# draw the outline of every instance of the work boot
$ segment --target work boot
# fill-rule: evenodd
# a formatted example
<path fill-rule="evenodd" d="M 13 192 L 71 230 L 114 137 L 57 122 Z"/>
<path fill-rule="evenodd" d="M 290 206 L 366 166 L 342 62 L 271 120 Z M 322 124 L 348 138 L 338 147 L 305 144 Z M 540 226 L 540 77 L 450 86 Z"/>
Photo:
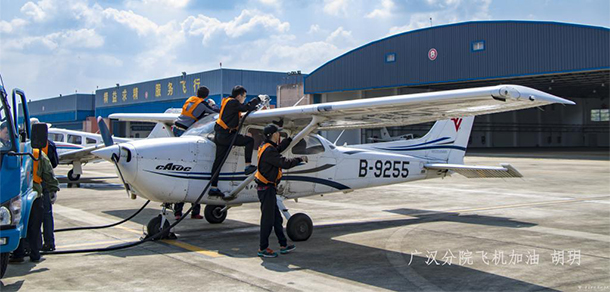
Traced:
<path fill-rule="evenodd" d="M 198 215 L 191 215 L 191 219 L 202 219 L 205 217 L 200 216 L 202 215 L 196 214 Z"/>
<path fill-rule="evenodd" d="M 272 250 L 268 248 L 263 251 L 260 250 L 259 249 L 257 254 L 259 257 L 274 258 L 278 256 L 278 254 Z"/>
<path fill-rule="evenodd" d="M 42 247 L 41 250 L 42 251 L 48 252 L 49 251 L 55 251 L 56 249 L 54 245 L 45 243 Z"/>
<path fill-rule="evenodd" d="M 282 254 L 286 254 L 291 252 L 295 250 L 296 248 L 296 246 L 294 245 L 289 245 L 285 247 L 280 247 L 280 253 Z"/>
<path fill-rule="evenodd" d="M 249 175 L 253 173 L 257 170 L 257 167 L 253 165 L 250 165 L 246 167 L 244 171 L 246 175 Z"/>
<path fill-rule="evenodd" d="M 9 263 L 20 263 L 24 262 L 24 257 L 20 257 L 18 258 L 14 257 L 10 257 L 9 259 Z"/>
<path fill-rule="evenodd" d="M 30 258 L 30 261 L 35 263 L 39 263 L 45 260 L 45 258 L 44 257 L 40 257 L 36 259 L 34 259 Z"/>

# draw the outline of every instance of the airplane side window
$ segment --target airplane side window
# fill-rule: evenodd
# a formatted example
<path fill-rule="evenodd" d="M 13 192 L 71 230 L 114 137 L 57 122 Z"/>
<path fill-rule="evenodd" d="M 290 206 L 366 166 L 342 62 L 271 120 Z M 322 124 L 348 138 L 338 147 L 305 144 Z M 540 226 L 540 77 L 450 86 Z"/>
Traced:
<path fill-rule="evenodd" d="M 74 135 L 68 135 L 68 143 L 76 144 L 80 145 L 82 142 L 82 138 L 80 136 Z"/>
<path fill-rule="evenodd" d="M 92 138 L 86 138 L 86 144 L 97 144 L 97 140 L 96 140 Z"/>
<path fill-rule="evenodd" d="M 63 142 L 64 138 L 63 134 L 51 133 L 50 132 L 49 137 L 53 142 Z"/>
<path fill-rule="evenodd" d="M 260 129 L 254 128 L 250 128 L 247 133 L 251 135 L 251 136 L 254 140 L 254 148 L 255 150 L 258 149 L 263 142 L 264 140 L 263 131 Z"/>
<path fill-rule="evenodd" d="M 314 137 L 308 136 L 303 139 L 296 144 L 292 149 L 292 153 L 294 154 L 305 155 L 311 155 L 321 153 L 325 151 L 324 147 L 318 139 Z"/>

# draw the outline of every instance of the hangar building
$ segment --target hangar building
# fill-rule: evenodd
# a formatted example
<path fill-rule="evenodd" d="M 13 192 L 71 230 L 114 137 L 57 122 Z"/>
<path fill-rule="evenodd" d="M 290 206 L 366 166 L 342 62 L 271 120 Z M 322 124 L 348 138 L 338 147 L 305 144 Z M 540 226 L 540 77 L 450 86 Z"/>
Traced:
<path fill-rule="evenodd" d="M 548 105 L 542 108 L 482 116 L 476 119 L 469 145 L 473 147 L 609 147 L 609 132 L 610 32 L 609 28 L 551 22 L 513 21 L 477 21 L 425 28 L 395 35 L 364 45 L 328 62 L 312 72 L 305 78 L 304 87 L 305 93 L 313 95 L 315 101 L 325 102 L 503 84 L 516 84 L 534 88 L 575 101 L 575 106 Z M 338 143 L 367 143 L 370 137 L 379 135 L 379 130 L 356 130 L 344 133 Z M 396 135 L 412 133 L 417 136 L 426 133 L 429 125 L 390 128 L 390 134 Z M 338 131 L 324 134 L 332 141 L 339 135 Z"/>

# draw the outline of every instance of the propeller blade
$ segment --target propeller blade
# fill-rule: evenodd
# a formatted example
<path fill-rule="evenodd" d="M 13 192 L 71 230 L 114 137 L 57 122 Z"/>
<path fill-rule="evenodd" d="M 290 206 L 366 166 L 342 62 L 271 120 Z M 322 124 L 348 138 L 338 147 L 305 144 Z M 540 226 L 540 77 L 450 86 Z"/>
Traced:
<path fill-rule="evenodd" d="M 101 116 L 100 115 L 97 119 L 98 125 L 100 132 L 102 138 L 105 145 L 105 146 L 109 146 L 114 145 L 114 143 L 112 137 L 109 132 L 109 130 L 106 124 Z"/>

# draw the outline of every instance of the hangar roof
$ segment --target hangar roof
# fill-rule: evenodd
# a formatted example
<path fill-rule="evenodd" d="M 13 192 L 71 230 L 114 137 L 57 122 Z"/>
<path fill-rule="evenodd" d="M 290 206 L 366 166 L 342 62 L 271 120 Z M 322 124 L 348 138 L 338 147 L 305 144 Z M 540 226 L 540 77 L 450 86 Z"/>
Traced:
<path fill-rule="evenodd" d="M 562 89 L 565 95 L 588 95 L 583 92 L 583 85 L 591 86 L 586 92 L 608 95 L 610 64 L 610 28 L 553 22 L 515 21 L 477 21 L 425 28 L 395 35 L 364 45 L 328 62 L 312 72 L 305 80 L 305 92 L 310 94 L 317 93 L 400 87 L 420 87 L 445 89 L 506 83 L 515 83 L 549 91 Z"/>

